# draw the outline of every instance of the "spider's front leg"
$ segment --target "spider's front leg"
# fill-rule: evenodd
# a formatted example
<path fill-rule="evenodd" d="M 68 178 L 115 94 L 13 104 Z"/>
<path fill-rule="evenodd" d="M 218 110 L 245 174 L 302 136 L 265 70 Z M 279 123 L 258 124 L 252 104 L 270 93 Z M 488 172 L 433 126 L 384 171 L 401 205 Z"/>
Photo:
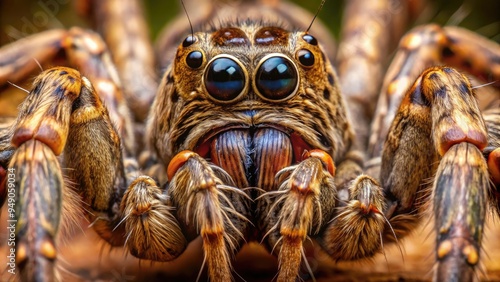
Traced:
<path fill-rule="evenodd" d="M 110 50 L 122 83 L 123 83 L 124 96 L 129 103 L 128 104 L 136 119 L 142 121 L 147 117 L 149 108 L 158 87 L 157 76 L 155 69 L 155 63 L 154 52 L 152 48 L 148 37 L 149 31 L 144 17 L 142 12 L 141 1 L 129 1 L 125 2 L 112 0 L 108 1 L 78 0 L 78 4 L 81 13 L 90 18 L 105 41 Z"/>
<path fill-rule="evenodd" d="M 259 215 L 263 218 L 259 219 L 260 227 L 264 232 L 264 237 L 272 251 L 278 252 L 279 266 L 279 272 L 277 281 L 294 281 L 298 275 L 303 254 L 303 242 L 311 232 L 317 233 L 323 222 L 324 218 L 328 218 L 333 212 L 336 196 L 333 179 L 336 169 L 330 156 L 325 151 L 314 150 L 307 153 L 305 160 L 298 164 L 281 170 L 276 177 L 279 184 L 279 190 L 265 193 L 258 199 Z"/>
<path fill-rule="evenodd" d="M 277 191 L 265 193 L 259 200 L 259 204 L 263 207 L 263 211 L 258 211 L 266 219 L 261 221 L 270 247 L 279 253 L 278 257 L 280 269 L 277 281 L 292 281 L 296 279 L 302 258 L 305 258 L 303 251 L 303 243 L 306 238 L 311 237 L 316 239 L 332 257 L 338 260 L 350 260 L 370 256 L 380 250 L 385 226 L 385 220 L 382 214 L 385 206 L 382 190 L 373 178 L 362 174 L 360 165 L 362 158 L 353 151 L 348 153 L 345 160 L 340 163 L 336 169 L 331 157 L 326 152 L 319 150 L 313 150 L 305 154 L 305 159 L 297 165 L 286 168 L 280 171 L 277 176 L 279 187 Z"/>
<path fill-rule="evenodd" d="M 248 219 L 251 200 L 243 191 L 238 189 L 229 175 L 222 169 L 214 165 L 209 165 L 207 161 L 192 151 L 181 151 L 170 161 L 167 171 L 169 181 L 166 190 L 166 196 L 156 185 L 155 181 L 148 177 L 139 177 L 130 186 L 126 193 L 122 202 L 122 210 L 126 224 L 127 240 L 126 244 L 134 256 L 151 260 L 162 261 L 170 260 L 176 257 L 184 250 L 187 240 L 191 241 L 200 235 L 203 241 L 204 254 L 208 267 L 209 276 L 212 281 L 231 281 L 231 260 L 244 242 L 251 223 Z M 173 207 L 176 211 L 170 211 Z"/>
<path fill-rule="evenodd" d="M 2 163 L 9 163 L 9 169 L 15 172 L 16 204 L 16 259 L 23 280 L 51 281 L 55 279 L 54 266 L 57 258 L 56 237 L 59 233 L 60 221 L 71 219 L 71 215 L 76 216 L 78 202 L 75 192 L 79 193 L 92 211 L 92 216 L 112 217 L 116 213 L 113 204 L 122 193 L 121 188 L 126 186 L 120 143 L 120 139 L 110 120 L 107 111 L 88 80 L 73 69 L 60 67 L 47 70 L 41 73 L 34 82 L 34 87 L 21 107 L 17 120 L 1 139 Z M 64 181 L 58 158 L 63 153 L 62 164 L 73 184 Z M 76 224 L 74 221 L 65 224 Z M 14 154 L 9 153 L 14 150 Z"/>
<path fill-rule="evenodd" d="M 435 276 L 438 281 L 471 281 L 474 277 L 475 266 L 479 263 L 479 256 L 487 203 L 489 185 L 487 164 L 481 151 L 488 145 L 487 130 L 469 81 L 464 75 L 449 67 L 434 67 L 423 72 L 405 95 L 389 132 L 382 157 L 381 182 L 384 188 L 387 202 L 387 213 L 395 229 L 405 224 L 397 220 L 399 216 L 416 216 L 425 210 L 426 201 L 431 201 L 435 219 L 437 240 L 436 245 L 437 266 Z M 436 173 L 432 190 L 427 189 L 422 185 Z"/>
<path fill-rule="evenodd" d="M 76 68 L 91 81 L 99 96 L 105 104 L 112 121 L 116 126 L 119 134 L 122 138 L 123 145 L 127 156 L 135 155 L 137 147 L 133 130 L 130 112 L 122 93 L 122 88 L 117 72 L 105 43 L 96 33 L 78 28 L 73 28 L 69 30 L 51 30 L 33 35 L 0 48 L 0 87 L 8 82 L 15 83 L 22 83 L 31 74 L 39 72 L 38 62 L 43 66 L 53 65 L 55 60 L 62 60 L 69 65 Z"/>

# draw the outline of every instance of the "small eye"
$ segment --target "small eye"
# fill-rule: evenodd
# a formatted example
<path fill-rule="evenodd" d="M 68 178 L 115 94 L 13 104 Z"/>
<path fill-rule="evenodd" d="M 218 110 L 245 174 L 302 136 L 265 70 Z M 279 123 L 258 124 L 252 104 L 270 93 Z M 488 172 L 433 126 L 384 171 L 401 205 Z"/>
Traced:
<path fill-rule="evenodd" d="M 305 49 L 302 49 L 297 52 L 297 56 L 300 63 L 305 67 L 310 67 L 314 65 L 315 59 L 314 55 L 310 51 Z"/>
<path fill-rule="evenodd" d="M 203 54 L 199 51 L 193 51 L 189 53 L 186 58 L 186 62 L 189 67 L 193 69 L 199 68 L 202 65 L 203 61 Z"/>
<path fill-rule="evenodd" d="M 238 97 L 243 91 L 245 87 L 245 74 L 241 66 L 233 59 L 226 57 L 220 57 L 211 61 L 208 66 L 204 78 L 205 88 L 212 97 L 219 101 L 229 102 Z"/>
<path fill-rule="evenodd" d="M 187 47 L 190 46 L 196 42 L 196 37 L 195 37 L 191 35 L 190 35 L 188 36 L 184 39 L 184 40 L 182 44 L 183 47 Z"/>
<path fill-rule="evenodd" d="M 295 66 L 290 59 L 281 55 L 273 54 L 266 57 L 262 60 L 262 62 L 258 68 L 255 79 L 255 83 L 259 94 L 263 96 L 264 98 L 272 100 L 283 100 L 295 93 L 298 87 L 298 72 Z"/>
<path fill-rule="evenodd" d="M 318 43 L 316 39 L 316 38 L 309 34 L 306 34 L 302 36 L 303 40 L 312 45 L 318 45 Z"/>

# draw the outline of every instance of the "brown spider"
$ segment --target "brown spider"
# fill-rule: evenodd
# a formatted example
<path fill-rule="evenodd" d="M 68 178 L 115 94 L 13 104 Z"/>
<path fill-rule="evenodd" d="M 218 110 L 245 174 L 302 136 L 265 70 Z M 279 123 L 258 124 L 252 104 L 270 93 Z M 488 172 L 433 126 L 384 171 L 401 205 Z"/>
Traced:
<path fill-rule="evenodd" d="M 185 19 L 176 21 L 157 43 L 162 80 L 158 85 L 152 52 L 148 44 L 139 6 L 135 1 L 85 1 L 86 12 L 95 19 L 100 35 L 80 29 L 46 31 L 0 48 L 0 84 L 21 82 L 37 68 L 37 60 L 44 65 L 62 60 L 76 68 L 54 67 L 39 73 L 15 121 L 2 126 L 0 137 L 0 168 L 2 203 L 7 204 L 7 213 L 15 215 L 15 262 L 22 280 L 51 281 L 56 278 L 55 268 L 58 256 L 57 235 L 76 224 L 74 217 L 83 212 L 98 235 L 113 246 L 125 246 L 133 256 L 150 261 L 173 261 L 184 252 L 188 243 L 201 236 L 208 277 L 213 281 L 231 281 L 233 256 L 249 241 L 258 241 L 279 258 L 277 281 L 295 281 L 305 257 L 304 243 L 311 238 L 334 260 L 348 261 L 372 257 L 383 250 L 384 244 L 397 242 L 417 226 L 423 214 L 434 217 L 436 237 L 434 279 L 438 281 L 469 281 L 476 277 L 487 207 L 491 204 L 498 213 L 500 174 L 500 113 L 497 103 L 481 112 L 470 80 L 453 66 L 500 87 L 500 46 L 464 29 L 431 25 L 417 27 L 404 36 L 379 92 L 377 81 L 382 81 L 383 58 L 387 56 L 390 39 L 379 34 L 389 27 L 396 34 L 419 10 L 419 1 L 401 2 L 398 12 L 383 18 L 392 1 L 349 1 L 343 39 L 336 56 L 337 72 L 330 63 L 336 51 L 326 29 L 319 22 L 308 28 L 313 16 L 289 3 L 276 1 L 249 1 L 231 5 L 215 6 L 205 0 L 190 14 L 194 29 L 190 31 Z M 375 113 L 373 106 L 380 92 Z"/>

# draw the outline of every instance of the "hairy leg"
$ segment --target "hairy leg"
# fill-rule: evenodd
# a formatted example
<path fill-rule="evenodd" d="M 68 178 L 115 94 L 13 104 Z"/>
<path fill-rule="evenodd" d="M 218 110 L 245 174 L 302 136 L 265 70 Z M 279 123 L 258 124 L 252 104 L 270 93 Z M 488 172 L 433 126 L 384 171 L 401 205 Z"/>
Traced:
<path fill-rule="evenodd" d="M 112 121 L 117 127 L 124 146 L 126 156 L 133 156 L 137 150 L 132 125 L 131 116 L 122 92 L 122 87 L 116 70 L 106 46 L 100 37 L 95 33 L 77 28 L 73 28 L 68 31 L 60 30 L 53 30 L 30 36 L 0 48 L 0 88 L 8 82 L 15 83 L 21 83 L 30 75 L 40 71 L 38 62 L 43 66 L 50 66 L 55 60 L 59 64 L 63 63 L 78 69 L 88 77 L 93 84 L 100 98 L 105 104 Z"/>
<path fill-rule="evenodd" d="M 487 82 L 496 81 L 495 85 L 498 87 L 500 79 L 498 64 L 500 55 L 500 45 L 497 44 L 469 31 L 456 27 L 440 27 L 436 25 L 427 25 L 415 28 L 402 38 L 399 44 L 398 50 L 386 74 L 377 105 L 368 148 L 368 156 L 374 162 L 380 164 L 380 158 L 382 154 L 384 141 L 387 135 L 392 122 L 407 90 L 411 85 L 413 78 L 418 76 L 423 69 L 431 66 L 444 64 L 464 70 L 477 77 Z M 368 173 L 378 175 L 378 166 Z"/>
<path fill-rule="evenodd" d="M 155 69 L 155 58 L 153 49 L 148 35 L 149 33 L 146 21 L 143 17 L 142 7 L 140 2 L 135 0 L 131 1 L 103 1 L 81 0 L 80 6 L 86 8 L 82 12 L 91 18 L 98 31 L 103 37 L 110 50 L 117 68 L 120 78 L 123 84 L 124 94 L 137 121 L 141 122 L 145 121 L 158 87 L 158 82 L 159 78 Z"/>
<path fill-rule="evenodd" d="M 29 270 L 22 271 L 24 277 L 34 277 L 44 271 L 54 274 L 53 264 L 39 265 L 43 250 L 38 247 L 43 240 L 55 243 L 55 236 L 79 224 L 75 220 L 71 221 L 72 215 L 76 217 L 85 210 L 96 232 L 111 244 L 122 246 L 124 242 L 122 225 L 116 228 L 120 219 L 119 203 L 129 181 L 128 174 L 137 174 L 137 164 L 126 156 L 134 156 L 136 148 L 129 111 L 122 95 L 120 81 L 105 44 L 97 34 L 76 28 L 67 31 L 57 30 L 34 35 L 0 48 L 1 57 L 10 59 L 0 61 L 0 83 L 11 82 L 20 82 L 28 75 L 38 70 L 37 61 L 43 66 L 62 59 L 68 64 L 79 68 L 89 79 L 74 70 L 65 68 L 47 70 L 40 74 L 14 125 L 4 129 L 0 138 L 1 163 L 4 170 L 10 165 L 23 168 L 19 181 L 20 217 L 27 218 L 24 225 L 19 225 L 20 242 L 26 246 L 28 260 L 20 264 L 30 266 Z M 22 235 L 34 232 L 39 224 L 37 216 L 44 216 L 48 212 L 54 215 L 50 222 L 39 228 L 51 228 L 39 239 Z M 46 193 L 60 196 L 48 201 L 41 197 L 26 197 L 30 195 L 46 196 Z M 51 262 L 57 261 L 56 252 L 52 252 Z M 31 147 L 39 148 L 40 153 L 33 154 Z M 79 200 L 75 194 L 79 194 L 84 204 Z M 53 167 L 48 174 L 46 167 Z M 58 181 L 62 174 L 65 181 Z M 13 152 L 17 148 L 16 154 L 13 160 Z M 62 154 L 57 162 L 53 161 Z M 47 158 L 40 158 L 41 153 Z M 89 78 L 95 87 L 91 86 Z"/>
<path fill-rule="evenodd" d="M 12 148 L 17 149 L 9 161 L 9 167 L 20 173 L 16 178 L 16 214 L 17 218 L 16 237 L 18 263 L 22 278 L 29 279 L 52 280 L 55 274 L 53 267 L 57 256 L 55 238 L 59 231 L 60 220 L 64 207 L 75 203 L 75 199 L 67 198 L 72 193 L 66 193 L 67 185 L 79 193 L 93 212 L 90 217 L 100 215 L 108 216 L 114 212 L 109 207 L 120 192 L 119 187 L 126 185 L 122 165 L 120 142 L 116 131 L 112 126 L 105 108 L 87 78 L 81 76 L 77 71 L 67 68 L 54 68 L 43 72 L 34 82 L 34 87 L 21 107 L 16 122 L 3 138 L 12 142 Z M 64 160 L 61 166 L 69 170 L 69 176 L 74 184 L 70 184 L 63 180 L 62 170 L 57 157 L 64 152 Z M 92 144 L 95 140 L 101 141 L 98 147 Z M 9 147 L 1 153 L 9 153 Z M 77 150 L 67 149 L 73 147 Z M 100 167 L 102 171 L 98 173 Z"/>
<path fill-rule="evenodd" d="M 131 184 L 124 197 L 121 207 L 124 217 L 126 228 L 127 244 L 133 255 L 142 258 L 163 261 L 170 260 L 178 256 L 185 249 L 186 242 L 201 236 L 210 279 L 214 281 L 231 281 L 231 260 L 244 243 L 251 224 L 249 220 L 251 200 L 243 191 L 236 187 L 230 176 L 222 169 L 214 165 L 209 165 L 205 160 L 195 153 L 190 151 L 183 151 L 176 155 L 169 164 L 167 171 L 169 181 L 163 192 L 155 181 L 148 177 L 139 177 Z"/>
<path fill-rule="evenodd" d="M 386 58 L 390 55 L 400 37 L 404 34 L 407 28 L 422 10 L 424 1 L 374 1 L 368 2 L 360 0 L 347 1 L 342 25 L 341 40 L 339 47 L 337 59 L 337 68 L 342 92 L 347 101 L 352 120 L 354 130 L 356 134 L 358 149 L 365 151 L 368 141 L 370 125 L 375 109 L 373 102 L 378 96 L 385 69 Z"/>
<path fill-rule="evenodd" d="M 259 226 L 262 231 L 270 249 L 278 254 L 279 268 L 278 281 L 293 281 L 297 277 L 303 255 L 303 242 L 310 236 L 315 236 L 333 215 L 336 204 L 336 191 L 334 183 L 335 167 L 331 158 L 326 152 L 315 150 L 308 153 L 303 161 L 297 165 L 285 168 L 279 172 L 276 177 L 278 181 L 278 190 L 265 193 L 257 199 L 258 213 L 262 218 L 258 218 Z"/>
<path fill-rule="evenodd" d="M 380 178 L 386 198 L 387 210 L 385 211 L 395 229 L 406 228 L 406 222 L 397 219 L 401 216 L 419 218 L 430 202 L 436 221 L 437 247 L 436 254 L 438 263 L 435 276 L 441 280 L 455 279 L 462 276 L 465 280 L 474 276 L 474 268 L 478 263 L 487 199 L 486 195 L 489 188 L 487 167 L 481 152 L 487 145 L 487 130 L 469 81 L 465 76 L 448 67 L 434 67 L 423 72 L 405 95 L 391 127 L 384 148 Z M 434 184 L 430 190 L 426 185 L 435 173 Z"/>

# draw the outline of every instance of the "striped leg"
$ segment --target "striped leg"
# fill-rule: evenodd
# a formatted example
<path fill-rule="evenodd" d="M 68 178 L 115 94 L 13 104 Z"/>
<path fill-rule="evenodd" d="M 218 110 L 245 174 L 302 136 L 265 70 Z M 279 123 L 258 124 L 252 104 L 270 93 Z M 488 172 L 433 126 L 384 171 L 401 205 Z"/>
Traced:
<path fill-rule="evenodd" d="M 432 204 L 436 225 L 437 242 L 436 246 L 437 268 L 435 275 L 437 281 L 468 281 L 474 277 L 475 266 L 479 263 L 479 256 L 487 203 L 487 195 L 489 188 L 487 164 L 481 153 L 487 145 L 487 129 L 467 78 L 450 67 L 434 67 L 423 72 L 405 95 L 390 129 L 382 156 L 381 181 L 385 193 L 387 208 L 386 212 L 395 230 L 406 229 L 407 222 L 396 220 L 401 216 L 417 219 L 420 212 L 423 212 L 429 199 Z M 433 189 L 427 189 L 423 184 L 435 174 Z"/>
<path fill-rule="evenodd" d="M 62 218 L 71 217 L 66 213 L 77 213 L 79 208 L 74 192 L 79 193 L 93 212 L 88 216 L 106 218 L 112 222 L 117 215 L 112 206 L 126 185 L 119 137 L 110 120 L 107 111 L 88 80 L 73 69 L 59 67 L 47 70 L 41 73 L 34 82 L 34 87 L 21 107 L 17 120 L 12 128 L 2 140 L 10 139 L 13 147 L 8 147 L 2 154 L 10 154 L 10 148 L 15 148 L 15 153 L 10 157 L 9 168 L 15 172 L 16 202 L 16 248 L 17 263 L 23 280 L 50 281 L 56 279 L 54 266 L 57 261 L 56 237 L 59 233 Z M 73 184 L 68 183 L 64 180 L 62 170 L 57 157 L 63 153 L 63 166 L 68 172 L 67 176 Z"/>

